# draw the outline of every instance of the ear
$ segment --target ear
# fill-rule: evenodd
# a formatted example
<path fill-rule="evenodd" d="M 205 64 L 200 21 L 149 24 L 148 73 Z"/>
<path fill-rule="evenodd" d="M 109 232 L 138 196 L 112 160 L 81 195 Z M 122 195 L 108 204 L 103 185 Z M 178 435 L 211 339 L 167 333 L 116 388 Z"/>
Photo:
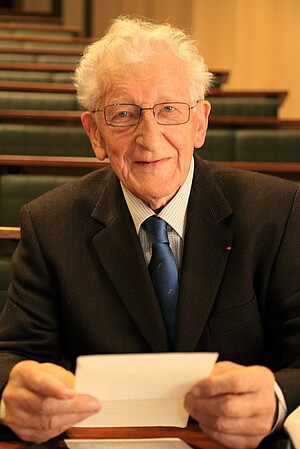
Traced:
<path fill-rule="evenodd" d="M 94 152 L 96 157 L 101 161 L 105 159 L 107 155 L 96 123 L 95 116 L 92 112 L 86 111 L 81 116 L 81 121 L 84 129 L 89 138 Z"/>
<path fill-rule="evenodd" d="M 211 107 L 210 103 L 206 100 L 203 100 L 199 101 L 196 107 L 197 119 L 197 127 L 195 136 L 195 140 L 194 144 L 195 148 L 200 148 L 204 143 L 206 135 L 208 124 L 208 118 L 210 113 Z"/>

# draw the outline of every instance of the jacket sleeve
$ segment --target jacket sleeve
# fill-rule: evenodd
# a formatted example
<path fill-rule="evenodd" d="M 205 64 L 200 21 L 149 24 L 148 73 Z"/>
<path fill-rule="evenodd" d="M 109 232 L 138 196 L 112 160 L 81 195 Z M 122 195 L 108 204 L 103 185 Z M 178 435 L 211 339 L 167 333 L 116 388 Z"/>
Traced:
<path fill-rule="evenodd" d="M 18 362 L 25 359 L 29 359 L 44 362 L 60 363 L 61 355 L 59 309 L 59 292 L 57 280 L 49 262 L 45 259 L 32 223 L 28 209 L 25 205 L 21 212 L 21 239 L 12 260 L 11 283 L 8 290 L 8 297 L 0 318 L 0 389 L 2 390 L 7 380 L 11 368 Z"/>
<path fill-rule="evenodd" d="M 287 220 L 285 229 L 279 249 L 271 278 L 269 283 L 268 310 L 266 321 L 269 334 L 272 338 L 269 350 L 272 355 L 271 366 L 276 366 L 276 380 L 283 392 L 289 413 L 300 404 L 300 235 L 299 231 L 300 219 L 300 194 L 298 188 L 292 207 Z"/>

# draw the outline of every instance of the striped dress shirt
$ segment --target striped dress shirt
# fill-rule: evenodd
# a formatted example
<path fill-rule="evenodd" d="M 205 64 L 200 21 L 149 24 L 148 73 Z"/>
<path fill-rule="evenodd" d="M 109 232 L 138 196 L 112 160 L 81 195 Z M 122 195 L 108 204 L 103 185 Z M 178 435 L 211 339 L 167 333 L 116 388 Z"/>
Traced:
<path fill-rule="evenodd" d="M 194 160 L 192 159 L 188 175 L 185 181 L 171 201 L 156 215 L 166 221 L 167 225 L 167 229 L 170 246 L 175 258 L 178 270 L 180 269 L 183 251 L 184 237 L 186 221 L 186 214 L 193 177 L 194 169 Z M 155 213 L 153 210 L 131 192 L 121 183 L 121 185 L 126 202 L 130 212 L 138 235 L 141 243 L 147 265 L 149 264 L 151 257 L 151 242 L 146 232 L 142 226 L 142 222 Z"/>

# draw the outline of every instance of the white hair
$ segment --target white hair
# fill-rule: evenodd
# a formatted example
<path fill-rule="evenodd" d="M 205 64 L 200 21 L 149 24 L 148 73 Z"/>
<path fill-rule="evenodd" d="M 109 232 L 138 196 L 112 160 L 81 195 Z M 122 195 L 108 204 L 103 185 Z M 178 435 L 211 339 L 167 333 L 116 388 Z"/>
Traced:
<path fill-rule="evenodd" d="M 202 57 L 199 53 L 195 42 L 185 33 L 181 30 L 173 27 L 169 24 L 157 24 L 136 18 L 121 17 L 114 20 L 104 37 L 86 47 L 74 75 L 74 84 L 77 90 L 77 97 L 80 104 L 88 110 L 95 110 L 103 92 L 103 80 L 99 74 L 103 75 L 110 64 L 118 62 L 126 64 L 143 62 L 152 57 L 161 55 L 163 49 L 169 49 L 182 60 L 186 67 L 187 79 L 189 81 L 191 98 L 196 101 L 204 98 L 213 80 L 213 74 L 209 72 Z"/>

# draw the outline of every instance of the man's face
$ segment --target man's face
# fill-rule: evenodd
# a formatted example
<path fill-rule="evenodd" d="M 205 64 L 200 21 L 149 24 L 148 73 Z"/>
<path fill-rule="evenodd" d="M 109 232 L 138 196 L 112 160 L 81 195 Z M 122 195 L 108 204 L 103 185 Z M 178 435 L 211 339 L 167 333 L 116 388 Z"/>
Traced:
<path fill-rule="evenodd" d="M 143 111 L 140 123 L 134 126 L 118 128 L 106 125 L 102 111 L 96 114 L 96 127 L 93 123 L 91 113 L 84 113 L 82 119 L 83 125 L 91 140 L 96 156 L 101 159 L 108 155 L 112 167 L 117 176 L 127 189 L 141 199 L 153 209 L 161 208 L 171 200 L 187 177 L 194 148 L 202 146 L 205 137 L 210 106 L 207 101 L 200 101 L 195 108 L 190 110 L 190 118 L 187 123 L 178 125 L 158 125 L 152 111 Z M 175 56 L 168 54 L 163 57 L 153 59 L 146 67 L 141 64 L 119 65 L 113 69 L 105 90 L 105 94 L 98 106 L 99 110 L 110 104 L 122 103 L 135 104 L 143 108 L 150 108 L 159 103 L 168 102 L 184 102 L 193 107 L 195 103 L 190 97 L 185 71 L 182 63 Z"/>

